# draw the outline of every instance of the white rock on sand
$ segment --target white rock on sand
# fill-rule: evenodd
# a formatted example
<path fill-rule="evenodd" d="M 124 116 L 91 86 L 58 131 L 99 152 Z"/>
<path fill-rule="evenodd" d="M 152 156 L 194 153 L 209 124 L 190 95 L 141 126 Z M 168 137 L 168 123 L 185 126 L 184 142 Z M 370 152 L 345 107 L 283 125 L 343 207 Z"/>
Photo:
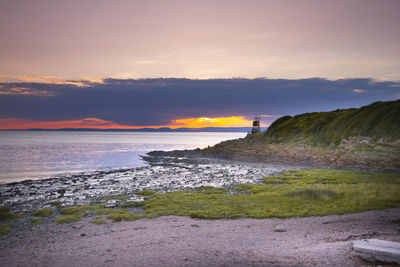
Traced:
<path fill-rule="evenodd" d="M 153 219 L 142 219 L 130 222 L 110 223 L 105 225 L 90 224 L 90 217 L 72 225 L 57 225 L 53 223 L 45 223 L 32 230 L 23 230 L 9 234 L 0 240 L 0 266 L 169 266 L 286 266 L 290 265 L 303 266 L 311 265 L 322 266 L 364 266 L 373 264 L 351 254 L 351 242 L 358 239 L 375 238 L 396 241 L 400 240 L 399 224 L 400 208 L 354 214 L 317 217 L 282 219 L 199 220 L 186 217 L 166 216 Z M 288 232 L 275 232 L 276 227 L 284 225 Z"/>
<path fill-rule="evenodd" d="M 384 240 L 374 239 L 365 239 L 363 240 L 357 240 L 352 242 L 353 250 L 352 254 L 363 258 L 367 260 L 374 261 L 391 262 L 400 264 L 400 242 L 393 242 Z"/>

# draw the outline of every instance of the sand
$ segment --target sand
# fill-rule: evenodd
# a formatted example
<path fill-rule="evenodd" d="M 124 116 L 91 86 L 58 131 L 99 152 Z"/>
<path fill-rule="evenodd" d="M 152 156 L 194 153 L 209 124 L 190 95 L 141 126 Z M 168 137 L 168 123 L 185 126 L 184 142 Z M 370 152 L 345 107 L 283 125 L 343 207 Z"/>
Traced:
<path fill-rule="evenodd" d="M 186 217 L 168 216 L 151 219 L 143 219 L 129 222 L 109 223 L 105 225 L 97 225 L 90 222 L 91 218 L 86 218 L 74 224 L 60 225 L 53 223 L 44 223 L 32 229 L 20 230 L 2 237 L 0 244 L 0 266 L 176 266 L 330 266 L 359 266 L 373 264 L 351 255 L 351 241 L 370 237 L 393 241 L 400 241 L 400 208 L 378 211 L 372 211 L 354 214 L 316 217 L 281 219 L 200 220 Z"/>

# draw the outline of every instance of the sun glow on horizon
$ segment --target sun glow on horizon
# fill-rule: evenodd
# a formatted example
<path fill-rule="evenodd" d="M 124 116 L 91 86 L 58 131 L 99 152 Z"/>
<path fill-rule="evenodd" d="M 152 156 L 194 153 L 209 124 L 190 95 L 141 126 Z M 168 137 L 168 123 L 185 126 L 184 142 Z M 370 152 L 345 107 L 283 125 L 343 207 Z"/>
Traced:
<path fill-rule="evenodd" d="M 233 116 L 229 117 L 219 117 L 211 118 L 207 117 L 189 118 L 173 120 L 171 122 L 172 124 L 176 124 L 176 127 L 189 127 L 193 128 L 212 127 L 250 127 L 252 122 L 252 121 L 246 119 L 242 116 Z"/>
<path fill-rule="evenodd" d="M 249 127 L 252 125 L 252 121 L 244 118 L 243 116 L 233 116 L 229 117 L 215 117 L 213 118 L 207 117 L 187 118 L 171 120 L 170 124 L 162 125 L 151 125 L 147 126 L 135 125 L 126 125 L 117 123 L 110 121 L 97 118 L 87 118 L 75 120 L 45 121 L 38 121 L 26 119 L 12 118 L 6 118 L 0 119 L 0 130 L 17 130 L 40 129 L 65 129 L 69 128 L 74 129 L 82 128 L 95 129 L 138 129 L 145 128 L 156 129 L 166 127 L 174 129 L 181 128 L 193 128 L 216 127 Z"/>

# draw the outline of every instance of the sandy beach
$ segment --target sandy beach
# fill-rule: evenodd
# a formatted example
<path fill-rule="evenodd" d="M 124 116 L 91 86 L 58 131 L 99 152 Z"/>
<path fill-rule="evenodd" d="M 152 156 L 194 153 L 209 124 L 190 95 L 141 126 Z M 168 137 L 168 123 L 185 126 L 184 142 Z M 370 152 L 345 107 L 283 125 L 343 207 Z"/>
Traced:
<path fill-rule="evenodd" d="M 317 217 L 278 219 L 197 220 L 186 217 L 169 216 L 126 222 L 113 223 L 109 222 L 103 226 L 90 223 L 91 218 L 86 218 L 74 224 L 58 225 L 52 222 L 41 224 L 32 229 L 19 230 L 2 238 L 0 242 L 0 266 L 312 266 L 364 266 L 373 264 L 351 255 L 351 241 L 366 238 L 375 238 L 400 242 L 400 208 L 389 209 L 352 214 Z"/>

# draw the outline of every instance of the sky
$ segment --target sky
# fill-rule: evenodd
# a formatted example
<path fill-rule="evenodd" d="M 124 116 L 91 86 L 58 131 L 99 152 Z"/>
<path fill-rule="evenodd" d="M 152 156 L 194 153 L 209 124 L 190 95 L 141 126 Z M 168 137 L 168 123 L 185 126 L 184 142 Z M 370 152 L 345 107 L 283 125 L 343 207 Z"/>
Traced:
<path fill-rule="evenodd" d="M 203 127 L 213 126 L 240 127 L 249 125 L 253 116 L 263 115 L 262 122 L 265 127 L 280 116 L 361 106 L 377 101 L 397 100 L 400 96 L 400 0 L 306 0 L 190 1 L 78 0 L 0 0 L 0 129 L 54 128 L 80 128 Z"/>

